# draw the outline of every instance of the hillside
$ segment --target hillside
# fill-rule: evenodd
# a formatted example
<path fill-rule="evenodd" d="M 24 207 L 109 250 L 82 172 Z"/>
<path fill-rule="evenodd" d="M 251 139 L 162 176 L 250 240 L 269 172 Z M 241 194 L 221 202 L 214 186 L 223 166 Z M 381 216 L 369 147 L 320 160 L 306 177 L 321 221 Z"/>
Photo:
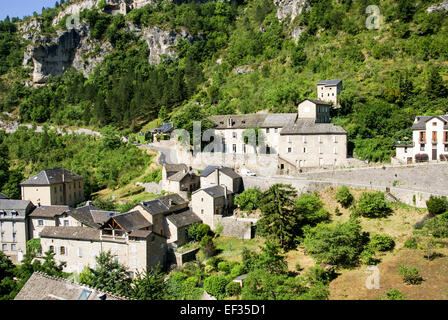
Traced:
<path fill-rule="evenodd" d="M 416 115 L 447 113 L 448 92 L 445 80 L 448 74 L 448 20 L 446 6 L 434 6 L 438 1 L 379 0 L 375 1 L 355 0 L 334 1 L 330 0 L 241 0 L 217 2 L 126 1 L 129 12 L 125 15 L 117 14 L 115 6 L 102 1 L 67 1 L 67 2 L 23 20 L 8 19 L 0 24 L 0 108 L 25 122 L 50 123 L 98 127 L 113 125 L 126 133 L 137 132 L 146 124 L 157 118 L 167 121 L 169 114 L 177 127 L 191 129 L 192 121 L 204 119 L 207 115 L 255 112 L 265 110 L 272 112 L 291 112 L 302 99 L 316 97 L 316 82 L 325 79 L 343 79 L 342 108 L 334 113 L 333 122 L 344 127 L 349 134 L 349 151 L 359 158 L 374 161 L 388 161 L 393 153 L 393 142 L 410 135 L 410 126 Z M 380 29 L 366 29 L 366 21 L 370 15 L 365 8 L 373 3 L 379 6 L 381 17 Z M 75 8 L 80 9 L 79 24 L 66 24 Z"/>

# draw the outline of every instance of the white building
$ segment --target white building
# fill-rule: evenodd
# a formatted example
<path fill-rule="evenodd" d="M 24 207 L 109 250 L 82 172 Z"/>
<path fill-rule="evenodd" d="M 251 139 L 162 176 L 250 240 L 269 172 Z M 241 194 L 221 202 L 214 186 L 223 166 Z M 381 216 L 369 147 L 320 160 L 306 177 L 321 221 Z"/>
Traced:
<path fill-rule="evenodd" d="M 317 88 L 317 96 L 320 100 L 332 103 L 336 107 L 340 107 L 339 100 L 338 102 L 338 97 L 343 88 L 342 87 L 342 82 L 341 78 L 336 80 L 327 80 L 319 82 Z"/>
<path fill-rule="evenodd" d="M 396 144 L 396 155 L 393 161 L 401 163 L 409 163 L 421 161 L 427 161 L 448 160 L 448 115 L 442 116 L 417 116 L 412 127 L 413 132 L 412 141 L 398 141 Z"/>

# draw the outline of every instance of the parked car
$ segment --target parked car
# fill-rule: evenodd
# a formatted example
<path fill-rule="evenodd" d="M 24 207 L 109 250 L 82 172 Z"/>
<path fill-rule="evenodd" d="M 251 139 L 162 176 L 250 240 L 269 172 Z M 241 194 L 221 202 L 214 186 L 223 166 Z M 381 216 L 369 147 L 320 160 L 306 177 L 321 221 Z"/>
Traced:
<path fill-rule="evenodd" d="M 241 170 L 241 174 L 247 176 L 256 176 L 256 173 L 250 171 L 250 170 L 244 168 L 242 169 Z"/>

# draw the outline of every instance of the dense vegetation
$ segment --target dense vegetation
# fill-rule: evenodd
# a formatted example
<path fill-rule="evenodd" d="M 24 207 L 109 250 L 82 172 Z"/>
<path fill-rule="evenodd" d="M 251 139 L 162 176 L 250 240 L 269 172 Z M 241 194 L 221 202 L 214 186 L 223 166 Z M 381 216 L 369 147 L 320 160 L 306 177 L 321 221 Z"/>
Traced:
<path fill-rule="evenodd" d="M 229 1 L 231 2 L 183 3 L 160 3 L 131 11 L 127 16 L 112 16 L 92 10 L 83 11 L 80 18 L 91 27 L 90 37 L 100 42 L 110 41 L 114 49 L 87 79 L 73 70 L 51 80 L 47 87 L 31 88 L 22 85 L 27 71 L 19 66 L 24 47 L 20 42 L 16 24 L 7 19 L 0 24 L 0 73 L 8 73 L 9 77 L 0 77 L 0 85 L 3 89 L 0 98 L 0 109 L 10 111 L 18 107 L 23 121 L 46 122 L 100 126 L 109 124 L 136 131 L 145 123 L 158 118 L 161 107 L 169 113 L 177 126 L 186 128 L 191 126 L 191 119 L 200 120 L 210 114 L 247 113 L 266 109 L 272 112 L 292 112 L 304 97 L 316 97 L 315 87 L 318 80 L 340 78 L 344 80 L 344 90 L 341 97 L 342 108 L 335 112 L 333 122 L 344 127 L 349 134 L 349 150 L 360 158 L 375 161 L 387 161 L 393 153 L 393 141 L 410 138 L 410 127 L 415 115 L 442 114 L 447 111 L 448 92 L 444 77 L 446 73 L 448 20 L 444 12 L 427 13 L 426 9 L 433 1 L 428 0 L 412 1 L 397 0 L 375 1 L 356 0 L 352 1 L 310 0 L 311 10 L 303 12 L 292 21 L 285 19 L 282 23 L 276 18 L 277 8 L 271 0 Z M 176 31 L 186 30 L 192 38 L 177 44 L 178 59 L 162 56 L 162 62 L 156 66 L 149 64 L 147 46 L 124 27 L 128 21 L 139 27 L 159 27 Z M 64 29 L 64 19 L 55 27 L 51 27 L 51 20 L 65 5 L 45 9 L 41 15 L 36 15 L 43 25 L 41 32 L 51 34 L 56 29 Z M 365 25 L 367 5 L 378 4 L 383 20 L 379 30 L 368 30 Z M 298 42 L 293 41 L 289 35 L 294 28 L 304 30 Z"/>
<path fill-rule="evenodd" d="M 0 150 L 3 154 L 0 163 L 0 186 L 5 193 L 19 199 L 20 195 L 19 183 L 29 176 L 49 168 L 63 167 L 84 177 L 84 188 L 86 200 L 91 194 L 107 187 L 112 188 L 128 184 L 132 179 L 141 175 L 152 160 L 151 157 L 132 145 L 123 143 L 118 136 L 105 129 L 101 138 L 85 135 L 65 135 L 59 134 L 45 127 L 41 133 L 22 127 L 13 134 L 0 134 Z"/>

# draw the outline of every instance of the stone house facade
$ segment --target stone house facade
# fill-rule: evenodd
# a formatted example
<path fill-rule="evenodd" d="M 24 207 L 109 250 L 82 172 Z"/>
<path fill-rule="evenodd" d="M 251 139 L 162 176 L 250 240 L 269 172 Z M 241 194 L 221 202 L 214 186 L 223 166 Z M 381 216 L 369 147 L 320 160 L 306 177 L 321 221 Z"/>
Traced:
<path fill-rule="evenodd" d="M 40 206 L 35 209 L 29 216 L 29 226 L 30 238 L 40 238 L 40 233 L 45 226 L 77 226 L 79 222 L 67 214 L 71 209 L 67 206 Z"/>
<path fill-rule="evenodd" d="M 340 104 L 338 100 L 339 95 L 341 92 L 343 88 L 341 79 L 336 79 L 338 80 L 325 80 L 318 83 L 317 88 L 317 96 L 320 100 L 332 103 L 335 107 L 340 107 Z"/>
<path fill-rule="evenodd" d="M 0 199 L 0 248 L 4 254 L 10 258 L 15 263 L 20 262 L 26 252 L 26 243 L 31 237 L 29 231 L 29 225 L 28 216 L 34 208 L 34 206 L 31 201 L 21 200 L 16 200 Z"/>
<path fill-rule="evenodd" d="M 200 178 L 188 167 L 184 164 L 176 165 L 171 164 L 167 164 L 163 166 L 162 173 L 162 189 L 169 192 L 178 193 L 189 193 L 199 189 L 200 185 Z"/>
<path fill-rule="evenodd" d="M 84 201 L 83 177 L 62 168 L 58 168 L 54 169 L 48 169 L 43 171 L 21 183 L 21 188 L 22 200 L 27 200 L 31 201 L 36 205 L 46 206 L 59 205 L 67 205 L 73 207 Z"/>
<path fill-rule="evenodd" d="M 230 193 L 239 193 L 244 189 L 243 184 L 242 177 L 238 174 L 232 169 L 227 167 L 217 166 L 207 166 L 202 172 L 200 178 L 200 184 L 202 189 L 210 187 L 217 186 L 221 185 L 226 187 Z"/>

